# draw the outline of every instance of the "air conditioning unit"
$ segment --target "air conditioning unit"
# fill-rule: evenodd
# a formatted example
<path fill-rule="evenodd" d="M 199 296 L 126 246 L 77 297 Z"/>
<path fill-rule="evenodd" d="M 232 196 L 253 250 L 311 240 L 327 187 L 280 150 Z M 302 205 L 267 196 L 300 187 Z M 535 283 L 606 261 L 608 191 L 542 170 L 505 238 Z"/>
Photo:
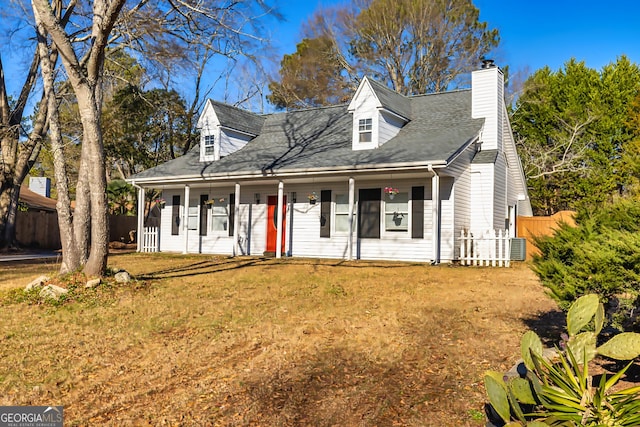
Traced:
<path fill-rule="evenodd" d="M 510 241 L 510 248 L 511 246 L 510 255 L 510 260 L 519 261 L 526 261 L 526 238 L 512 238 Z"/>

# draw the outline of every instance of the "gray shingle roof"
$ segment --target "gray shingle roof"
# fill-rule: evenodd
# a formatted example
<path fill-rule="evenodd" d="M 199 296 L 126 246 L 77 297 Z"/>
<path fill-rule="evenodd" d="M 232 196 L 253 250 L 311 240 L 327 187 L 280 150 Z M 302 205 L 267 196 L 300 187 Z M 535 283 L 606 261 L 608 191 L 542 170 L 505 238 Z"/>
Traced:
<path fill-rule="evenodd" d="M 213 106 L 219 121 L 222 126 L 233 129 L 253 135 L 258 135 L 260 132 L 265 120 L 265 117 L 227 104 L 212 100 L 209 100 Z"/>
<path fill-rule="evenodd" d="M 384 107 L 405 118 L 410 119 L 411 117 L 411 106 L 409 98 L 401 94 L 374 80 L 368 79 L 368 80 L 371 85 L 372 89 Z"/>
<path fill-rule="evenodd" d="M 412 120 L 402 128 L 396 136 L 375 150 L 352 151 L 352 116 L 345 105 L 279 113 L 267 115 L 258 136 L 241 149 L 215 162 L 199 162 L 199 151 L 194 150 L 181 157 L 140 173 L 131 178 L 136 180 L 187 177 L 245 174 L 295 173 L 311 169 L 356 169 L 364 167 L 422 162 L 426 164 L 448 162 L 477 135 L 483 125 L 483 119 L 471 119 L 471 92 L 467 90 L 406 98 L 412 110 Z"/>
<path fill-rule="evenodd" d="M 492 164 L 496 162 L 498 154 L 498 149 L 490 149 L 488 150 L 478 151 L 474 157 L 471 163 L 482 164 Z"/>

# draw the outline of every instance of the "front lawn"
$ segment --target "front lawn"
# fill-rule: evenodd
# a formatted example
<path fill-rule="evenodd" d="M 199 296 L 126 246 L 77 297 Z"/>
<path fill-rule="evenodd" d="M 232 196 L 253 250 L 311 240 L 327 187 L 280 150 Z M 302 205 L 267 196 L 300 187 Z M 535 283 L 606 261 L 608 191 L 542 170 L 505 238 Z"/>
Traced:
<path fill-rule="evenodd" d="M 9 288 L 22 287 L 34 276 L 56 269 L 51 265 L 22 267 L 0 277 L 0 405 L 64 405 L 65 425 L 362 426 L 483 426 L 482 405 L 486 400 L 481 380 L 485 370 L 507 370 L 518 356 L 520 335 L 531 327 L 538 327 L 557 309 L 526 264 L 505 268 L 434 267 L 423 264 L 286 259 L 230 258 L 157 254 L 129 254 L 110 257 L 110 266 L 126 269 L 141 282 L 95 291 L 97 296 L 58 307 L 18 302 Z"/>

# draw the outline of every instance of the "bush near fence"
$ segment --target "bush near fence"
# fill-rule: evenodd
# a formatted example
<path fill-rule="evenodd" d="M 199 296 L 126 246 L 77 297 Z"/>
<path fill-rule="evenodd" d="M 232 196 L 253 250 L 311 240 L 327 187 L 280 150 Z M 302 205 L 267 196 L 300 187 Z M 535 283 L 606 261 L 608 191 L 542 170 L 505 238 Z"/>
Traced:
<path fill-rule="evenodd" d="M 575 219 L 575 211 L 560 211 L 551 216 L 537 217 L 527 217 L 519 216 L 517 219 L 517 235 L 526 239 L 526 250 L 527 260 L 531 259 L 534 254 L 539 254 L 539 249 L 535 246 L 534 239 L 535 237 L 552 235 L 562 221 L 572 226 L 576 226 Z"/>

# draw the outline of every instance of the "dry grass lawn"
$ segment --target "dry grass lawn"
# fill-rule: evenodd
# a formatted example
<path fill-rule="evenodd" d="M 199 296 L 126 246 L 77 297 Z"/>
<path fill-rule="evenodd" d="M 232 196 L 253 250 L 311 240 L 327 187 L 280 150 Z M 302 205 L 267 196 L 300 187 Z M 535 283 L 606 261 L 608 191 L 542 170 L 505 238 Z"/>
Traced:
<path fill-rule="evenodd" d="M 56 269 L 55 265 L 16 264 L 0 269 L 0 405 L 64 405 L 65 425 L 289 426 L 483 426 L 484 389 L 481 381 L 484 370 L 507 370 L 518 356 L 520 335 L 531 327 L 553 338 L 557 309 L 526 264 L 507 268 L 473 268 L 401 263 L 347 262 L 295 259 L 224 258 L 159 254 L 129 254 L 110 257 L 110 265 L 126 269 L 141 283 L 94 291 L 94 296 L 58 307 L 17 302 L 8 289 L 22 287 L 33 277 Z"/>

